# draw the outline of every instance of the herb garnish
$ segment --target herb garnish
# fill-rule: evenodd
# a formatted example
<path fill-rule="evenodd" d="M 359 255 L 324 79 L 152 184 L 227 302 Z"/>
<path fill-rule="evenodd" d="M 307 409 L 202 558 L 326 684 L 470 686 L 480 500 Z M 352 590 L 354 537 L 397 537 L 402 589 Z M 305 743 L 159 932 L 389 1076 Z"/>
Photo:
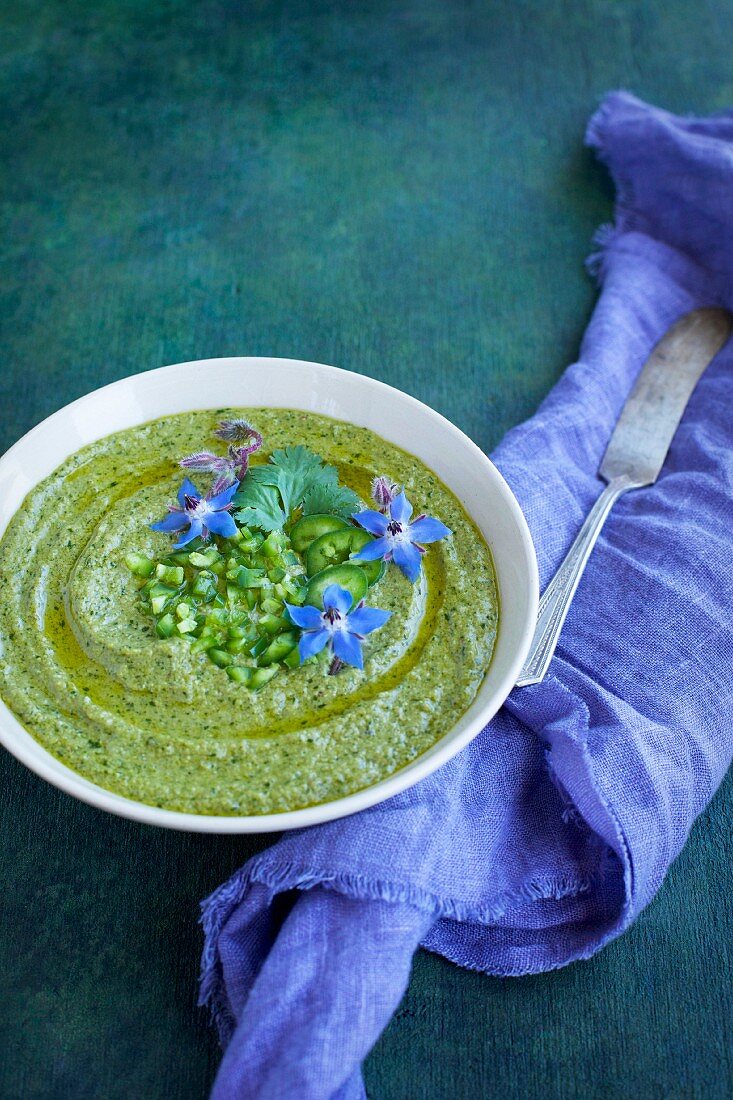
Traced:
<path fill-rule="evenodd" d="M 179 535 L 170 552 L 156 560 L 134 552 L 125 557 L 129 570 L 141 579 L 140 596 L 143 608 L 154 617 L 158 637 L 188 639 L 193 653 L 203 653 L 233 681 L 257 692 L 284 667 L 292 669 L 324 652 L 329 655 L 329 672 L 335 675 L 345 664 L 363 670 L 362 640 L 388 621 L 392 612 L 365 606 L 366 591 L 380 582 L 387 561 L 393 561 L 412 582 L 419 574 L 426 544 L 443 538 L 451 532 L 439 520 L 421 514 L 411 523 L 412 507 L 400 487 L 384 475 L 373 479 L 372 498 L 381 510 L 357 510 L 361 503 L 356 493 L 340 483 L 337 470 L 301 444 L 274 451 L 266 463 L 250 467 L 250 456 L 262 446 L 262 435 L 244 419 L 221 421 L 214 434 L 229 445 L 224 456 L 205 450 L 181 459 L 180 466 L 212 475 L 213 486 L 205 495 L 186 477 L 166 518 L 150 525 L 154 530 Z"/>
<path fill-rule="evenodd" d="M 326 513 L 347 517 L 359 506 L 359 499 L 353 491 L 339 483 L 337 470 L 301 445 L 274 451 L 268 463 L 251 469 L 234 500 L 234 504 L 240 509 L 235 516 L 241 523 L 268 531 L 281 529 L 293 519 L 296 509 L 301 508 L 303 514 Z"/>

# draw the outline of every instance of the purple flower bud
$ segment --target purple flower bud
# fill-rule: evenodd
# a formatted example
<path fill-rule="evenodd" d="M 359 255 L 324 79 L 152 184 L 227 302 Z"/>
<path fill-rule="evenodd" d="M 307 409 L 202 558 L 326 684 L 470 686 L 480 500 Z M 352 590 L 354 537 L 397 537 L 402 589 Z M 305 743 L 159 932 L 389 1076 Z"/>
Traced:
<path fill-rule="evenodd" d="M 216 437 L 230 443 L 238 443 L 243 445 L 241 449 L 245 450 L 249 454 L 259 449 L 262 445 L 263 439 L 260 433 L 244 419 L 228 419 L 220 422 L 214 433 Z"/>
<path fill-rule="evenodd" d="M 400 487 L 385 476 L 383 475 L 374 478 L 372 482 L 371 492 L 372 498 L 382 511 L 387 510 L 400 491 Z"/>
<path fill-rule="evenodd" d="M 244 447 L 237 447 L 230 445 L 226 456 L 221 456 L 208 452 L 199 452 L 186 457 L 178 462 L 181 467 L 198 472 L 209 472 L 215 475 L 213 490 L 215 494 L 236 480 L 241 482 L 247 472 L 249 465 L 250 448 Z"/>
<path fill-rule="evenodd" d="M 206 472 L 219 473 L 226 469 L 229 465 L 226 459 L 210 452 L 198 452 L 185 457 L 179 461 L 179 465 L 184 468 L 199 472 Z"/>

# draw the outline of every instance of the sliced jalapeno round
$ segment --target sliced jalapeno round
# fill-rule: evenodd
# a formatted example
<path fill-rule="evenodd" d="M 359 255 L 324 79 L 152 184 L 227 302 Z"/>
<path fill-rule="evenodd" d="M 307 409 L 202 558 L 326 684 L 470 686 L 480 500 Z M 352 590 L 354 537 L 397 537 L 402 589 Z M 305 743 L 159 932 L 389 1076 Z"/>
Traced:
<path fill-rule="evenodd" d="M 322 513 L 315 513 L 310 515 L 303 516 L 294 526 L 290 535 L 291 544 L 296 553 L 303 554 L 310 544 L 324 534 L 338 530 L 347 529 L 351 526 L 344 518 L 335 515 Z"/>
<path fill-rule="evenodd" d="M 306 602 L 320 608 L 323 608 L 323 594 L 329 586 L 335 584 L 346 590 L 351 594 L 354 606 L 366 596 L 368 586 L 366 574 L 359 566 L 354 564 L 345 563 L 326 568 L 317 573 L 310 581 L 306 593 Z"/>
<path fill-rule="evenodd" d="M 349 562 L 351 557 L 373 540 L 369 533 L 358 527 L 349 526 L 345 529 L 335 530 L 322 535 L 310 544 L 306 552 L 306 568 L 309 576 L 314 576 L 325 568 L 348 562 L 362 569 L 366 576 L 368 585 L 372 586 L 380 579 L 384 571 L 384 561 L 359 561 Z"/>

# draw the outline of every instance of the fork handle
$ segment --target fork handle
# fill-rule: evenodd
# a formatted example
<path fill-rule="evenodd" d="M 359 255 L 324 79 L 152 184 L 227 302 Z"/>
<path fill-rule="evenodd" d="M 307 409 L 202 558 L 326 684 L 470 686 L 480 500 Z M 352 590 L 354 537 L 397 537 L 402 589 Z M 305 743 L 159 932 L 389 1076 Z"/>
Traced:
<path fill-rule="evenodd" d="M 619 476 L 610 481 L 592 508 L 562 563 L 546 589 L 539 603 L 537 624 L 529 652 L 516 683 L 520 687 L 542 682 L 554 654 L 567 613 L 591 552 L 612 507 L 621 495 L 631 489 L 639 487 L 638 483 L 625 476 Z"/>

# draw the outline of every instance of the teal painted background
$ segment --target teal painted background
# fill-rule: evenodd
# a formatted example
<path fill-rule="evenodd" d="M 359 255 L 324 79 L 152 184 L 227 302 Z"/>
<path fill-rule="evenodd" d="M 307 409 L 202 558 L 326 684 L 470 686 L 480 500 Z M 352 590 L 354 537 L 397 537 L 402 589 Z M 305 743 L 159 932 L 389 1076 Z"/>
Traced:
<path fill-rule="evenodd" d="M 611 185 L 581 144 L 585 121 L 605 89 L 620 85 L 678 111 L 711 111 L 733 104 L 733 7 L 713 0 L 560 0 L 299 2 L 6 0 L 0 9 L 0 442 L 3 448 L 63 403 L 122 375 L 185 359 L 234 354 L 275 354 L 330 362 L 387 380 L 435 406 L 487 449 L 534 407 L 575 353 L 596 294 L 582 267 L 594 228 L 611 215 Z M 205 1097 L 219 1054 L 195 999 L 198 900 L 266 841 L 167 834 L 107 817 L 54 791 L 4 754 L 0 763 L 0 1097 L 21 1100 L 194 1100 Z M 733 1095 L 731 845 L 733 785 L 729 780 L 699 824 L 659 897 L 629 934 L 594 960 L 548 976 L 502 981 L 463 971 L 420 953 L 404 1004 L 366 1064 L 366 1081 L 373 1100 L 540 1096 L 570 1100 L 722 1098 Z"/>

